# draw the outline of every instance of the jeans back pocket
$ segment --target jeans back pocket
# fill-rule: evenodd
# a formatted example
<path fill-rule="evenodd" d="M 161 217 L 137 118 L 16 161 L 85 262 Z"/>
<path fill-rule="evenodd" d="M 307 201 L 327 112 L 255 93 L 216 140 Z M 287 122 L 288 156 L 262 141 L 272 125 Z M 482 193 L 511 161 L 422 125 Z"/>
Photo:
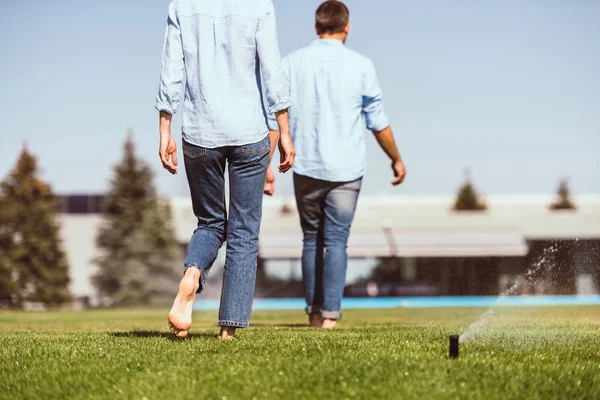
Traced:
<path fill-rule="evenodd" d="M 270 150 L 270 139 L 268 135 L 266 138 L 258 142 L 251 144 L 245 145 L 241 147 L 242 152 L 251 154 L 258 155 L 262 154 Z"/>
<path fill-rule="evenodd" d="M 184 142 L 182 148 L 183 146 L 183 151 L 184 155 L 192 159 L 195 159 L 206 155 L 207 153 L 207 149 L 203 147 L 192 145 L 185 142 Z"/>

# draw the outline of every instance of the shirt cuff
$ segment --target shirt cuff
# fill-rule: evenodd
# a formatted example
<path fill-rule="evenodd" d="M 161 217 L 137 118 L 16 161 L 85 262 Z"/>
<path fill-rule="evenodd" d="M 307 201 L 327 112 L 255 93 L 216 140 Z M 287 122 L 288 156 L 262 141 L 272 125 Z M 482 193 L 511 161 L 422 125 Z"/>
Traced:
<path fill-rule="evenodd" d="M 388 117 L 384 114 L 382 115 L 368 118 L 367 124 L 367 128 L 372 131 L 378 132 L 382 131 L 390 125 Z"/>
<path fill-rule="evenodd" d="M 291 107 L 292 103 L 291 102 L 291 98 L 290 96 L 286 96 L 280 101 L 274 105 L 269 107 L 269 113 L 273 114 L 277 112 L 285 110 Z"/>
<path fill-rule="evenodd" d="M 158 101 L 155 105 L 156 110 L 160 111 L 161 112 L 165 112 L 172 115 L 176 113 L 177 111 L 177 107 L 171 107 L 163 103 L 159 102 Z"/>

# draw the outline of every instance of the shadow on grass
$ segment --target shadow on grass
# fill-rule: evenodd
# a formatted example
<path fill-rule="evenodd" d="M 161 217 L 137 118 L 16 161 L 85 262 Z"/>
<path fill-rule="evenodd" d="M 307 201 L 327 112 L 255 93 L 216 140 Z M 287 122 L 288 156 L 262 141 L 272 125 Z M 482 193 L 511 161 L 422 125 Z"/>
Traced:
<path fill-rule="evenodd" d="M 252 323 L 251 322 L 250 327 L 271 327 L 290 328 L 309 328 L 308 324 L 292 323 L 288 323 L 266 322 L 261 322 L 259 323 Z"/>
<path fill-rule="evenodd" d="M 217 339 L 217 333 L 191 333 L 184 339 L 180 339 L 176 337 L 170 332 L 157 331 L 139 330 L 123 332 L 113 332 L 109 333 L 112 337 L 133 338 L 164 338 L 173 341 L 177 341 L 195 339 Z"/>

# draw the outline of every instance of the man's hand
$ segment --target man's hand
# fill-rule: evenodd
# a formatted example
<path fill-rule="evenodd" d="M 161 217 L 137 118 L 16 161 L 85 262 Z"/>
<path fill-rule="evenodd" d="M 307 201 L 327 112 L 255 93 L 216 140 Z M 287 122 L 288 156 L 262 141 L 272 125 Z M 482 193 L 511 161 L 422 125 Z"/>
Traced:
<path fill-rule="evenodd" d="M 285 133 L 281 132 L 280 135 L 279 143 L 278 143 L 280 155 L 280 164 L 278 168 L 280 173 L 284 173 L 290 170 L 294 166 L 295 152 L 294 147 L 289 133 Z"/>
<path fill-rule="evenodd" d="M 402 161 L 400 160 L 392 163 L 392 168 L 395 178 L 391 183 L 391 184 L 395 186 L 400 184 L 404 181 L 406 174 L 406 170 L 404 165 Z"/>
<path fill-rule="evenodd" d="M 264 194 L 271 196 L 274 194 L 275 190 L 275 176 L 272 170 L 271 166 L 269 166 L 267 172 L 265 184 L 264 189 Z"/>
<path fill-rule="evenodd" d="M 177 147 L 175 141 L 174 141 L 170 132 L 161 132 L 160 137 L 160 143 L 159 156 L 163 165 L 163 167 L 171 173 L 176 175 L 177 171 L 176 165 L 178 165 L 177 154 Z"/>

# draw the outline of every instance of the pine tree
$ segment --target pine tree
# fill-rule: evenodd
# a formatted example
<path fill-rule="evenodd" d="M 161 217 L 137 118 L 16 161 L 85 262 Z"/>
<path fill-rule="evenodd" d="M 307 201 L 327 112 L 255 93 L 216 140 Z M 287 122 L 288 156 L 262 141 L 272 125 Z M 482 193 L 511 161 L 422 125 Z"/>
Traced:
<path fill-rule="evenodd" d="M 145 217 L 142 226 L 142 239 L 139 243 L 144 243 L 146 252 L 145 257 L 148 275 L 152 277 L 148 286 L 151 305 L 163 305 L 168 304 L 172 301 L 182 275 L 181 268 L 183 264 L 181 249 L 177 241 L 173 222 L 172 212 L 169 202 L 159 199 L 155 205 Z"/>
<path fill-rule="evenodd" d="M 560 182 L 557 193 L 557 197 L 558 197 L 556 201 L 550 205 L 551 210 L 575 210 L 576 208 L 575 204 L 571 201 L 570 191 L 568 183 L 568 180 L 564 179 Z"/>
<path fill-rule="evenodd" d="M 13 247 L 13 244 L 10 220 L 8 218 L 8 206 L 4 198 L 0 196 L 0 306 L 12 306 L 17 297 L 18 291 L 13 272 L 12 263 L 9 258 L 10 252 Z"/>
<path fill-rule="evenodd" d="M 464 184 L 460 188 L 455 201 L 454 208 L 455 211 L 480 211 L 487 209 L 486 203 L 482 201 L 473 184 L 469 174 L 467 170 Z"/>
<path fill-rule="evenodd" d="M 21 306 L 26 302 L 40 302 L 47 305 L 58 305 L 72 300 L 68 288 L 69 281 L 68 264 L 64 253 L 61 249 L 59 226 L 57 220 L 58 201 L 48 184 L 38 178 L 39 172 L 36 158 L 24 147 L 15 167 L 9 175 L 0 185 L 0 300 L 11 305 Z"/>
<path fill-rule="evenodd" d="M 176 270 L 180 263 L 179 248 L 171 221 L 172 217 L 170 207 L 159 199 L 152 181 L 152 172 L 148 165 L 136 157 L 131 132 L 125 142 L 123 159 L 114 169 L 115 174 L 111 184 L 111 188 L 105 200 L 104 223 L 97 237 L 97 244 L 103 254 L 95 260 L 100 272 L 92 279 L 102 299 L 108 306 L 131 306 L 165 304 L 175 291 L 180 275 Z"/>

